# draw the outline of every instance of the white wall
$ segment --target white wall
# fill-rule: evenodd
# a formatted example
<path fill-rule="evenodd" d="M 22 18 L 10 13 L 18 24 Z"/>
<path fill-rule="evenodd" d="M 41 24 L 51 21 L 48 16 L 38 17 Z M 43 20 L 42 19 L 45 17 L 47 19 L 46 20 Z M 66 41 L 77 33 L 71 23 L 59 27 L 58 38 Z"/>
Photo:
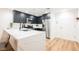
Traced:
<path fill-rule="evenodd" d="M 78 41 L 79 39 L 79 20 L 77 20 L 76 23 L 76 37 L 75 37 Z M 79 18 L 79 10 L 78 8 L 78 13 L 77 17 Z"/>
<path fill-rule="evenodd" d="M 59 37 L 72 40 L 78 40 L 79 42 L 79 39 L 78 34 L 79 30 L 77 30 L 77 27 L 79 27 L 79 25 L 77 25 L 77 23 L 76 18 L 78 13 L 78 9 L 70 8 L 71 9 L 63 8 L 59 8 L 57 9 L 51 9 L 51 17 L 50 22 L 51 20 L 50 24 L 51 26 L 50 27 L 50 32 L 51 30 L 50 35 L 52 37 Z M 54 12 L 54 13 L 53 14 L 53 12 Z"/>
<path fill-rule="evenodd" d="M 11 21 L 12 23 L 13 17 L 12 10 L 5 8 L 0 8 L 0 39 L 1 37 L 3 27 L 4 28 L 8 28 L 10 24 Z"/>

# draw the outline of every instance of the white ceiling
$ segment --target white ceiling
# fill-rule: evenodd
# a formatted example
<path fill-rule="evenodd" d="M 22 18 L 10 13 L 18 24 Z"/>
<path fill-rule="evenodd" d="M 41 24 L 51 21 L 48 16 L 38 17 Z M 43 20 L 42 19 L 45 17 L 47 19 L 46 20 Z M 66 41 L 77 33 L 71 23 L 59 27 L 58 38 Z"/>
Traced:
<path fill-rule="evenodd" d="M 41 16 L 43 14 L 50 12 L 50 9 L 48 8 L 16 8 L 12 10 L 16 10 L 21 11 L 23 12 L 31 14 L 37 16 Z"/>

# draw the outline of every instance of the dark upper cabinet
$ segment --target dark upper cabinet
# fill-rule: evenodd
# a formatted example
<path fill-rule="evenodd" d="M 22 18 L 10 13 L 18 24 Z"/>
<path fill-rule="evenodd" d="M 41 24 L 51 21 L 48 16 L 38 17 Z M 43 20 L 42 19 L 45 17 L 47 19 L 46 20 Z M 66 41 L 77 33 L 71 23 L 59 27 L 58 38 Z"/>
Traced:
<path fill-rule="evenodd" d="M 37 16 L 29 14 L 15 10 L 13 10 L 13 13 L 14 17 L 12 18 L 14 18 L 13 22 L 16 23 L 27 23 L 27 17 L 29 22 L 30 20 L 31 24 L 42 24 L 42 20 L 44 20 L 50 18 L 46 15 L 48 14 L 44 14 L 41 16 Z"/>
<path fill-rule="evenodd" d="M 26 23 L 26 15 L 23 13 L 17 11 L 13 11 L 13 16 L 14 14 L 13 19 L 14 19 L 13 22 L 16 23 Z"/>
<path fill-rule="evenodd" d="M 32 24 L 42 24 L 42 19 L 40 17 L 36 17 L 32 20 Z"/>

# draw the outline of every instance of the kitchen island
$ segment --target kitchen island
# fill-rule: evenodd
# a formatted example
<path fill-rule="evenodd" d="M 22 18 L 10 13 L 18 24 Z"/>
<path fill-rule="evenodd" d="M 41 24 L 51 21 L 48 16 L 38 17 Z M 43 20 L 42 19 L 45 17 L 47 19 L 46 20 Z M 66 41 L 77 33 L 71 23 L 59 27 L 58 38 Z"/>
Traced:
<path fill-rule="evenodd" d="M 41 31 L 31 30 L 24 31 L 17 29 L 4 29 L 4 34 L 5 32 L 11 37 L 7 40 L 9 40 L 9 42 L 14 50 L 17 51 L 44 51 L 45 49 L 45 40 L 46 38 L 45 31 Z"/>

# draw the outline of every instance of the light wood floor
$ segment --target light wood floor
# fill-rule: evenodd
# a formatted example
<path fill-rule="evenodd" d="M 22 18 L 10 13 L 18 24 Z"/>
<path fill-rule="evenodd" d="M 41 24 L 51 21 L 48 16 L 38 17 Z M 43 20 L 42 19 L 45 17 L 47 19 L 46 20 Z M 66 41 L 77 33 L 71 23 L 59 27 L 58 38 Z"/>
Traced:
<path fill-rule="evenodd" d="M 0 51 L 14 51 L 9 42 L 6 47 L 2 48 L 0 48 Z"/>
<path fill-rule="evenodd" d="M 72 41 L 59 38 L 55 38 L 53 39 L 46 39 L 46 46 L 45 46 L 47 49 L 47 51 L 79 51 L 79 43 L 75 41 Z M 14 51 L 9 43 L 6 48 L 4 48 L 0 49 L 0 51 Z"/>
<path fill-rule="evenodd" d="M 79 51 L 79 43 L 75 41 L 72 41 L 63 39 L 57 38 L 53 38 L 55 39 L 48 39 L 46 42 L 46 47 L 48 51 Z"/>

